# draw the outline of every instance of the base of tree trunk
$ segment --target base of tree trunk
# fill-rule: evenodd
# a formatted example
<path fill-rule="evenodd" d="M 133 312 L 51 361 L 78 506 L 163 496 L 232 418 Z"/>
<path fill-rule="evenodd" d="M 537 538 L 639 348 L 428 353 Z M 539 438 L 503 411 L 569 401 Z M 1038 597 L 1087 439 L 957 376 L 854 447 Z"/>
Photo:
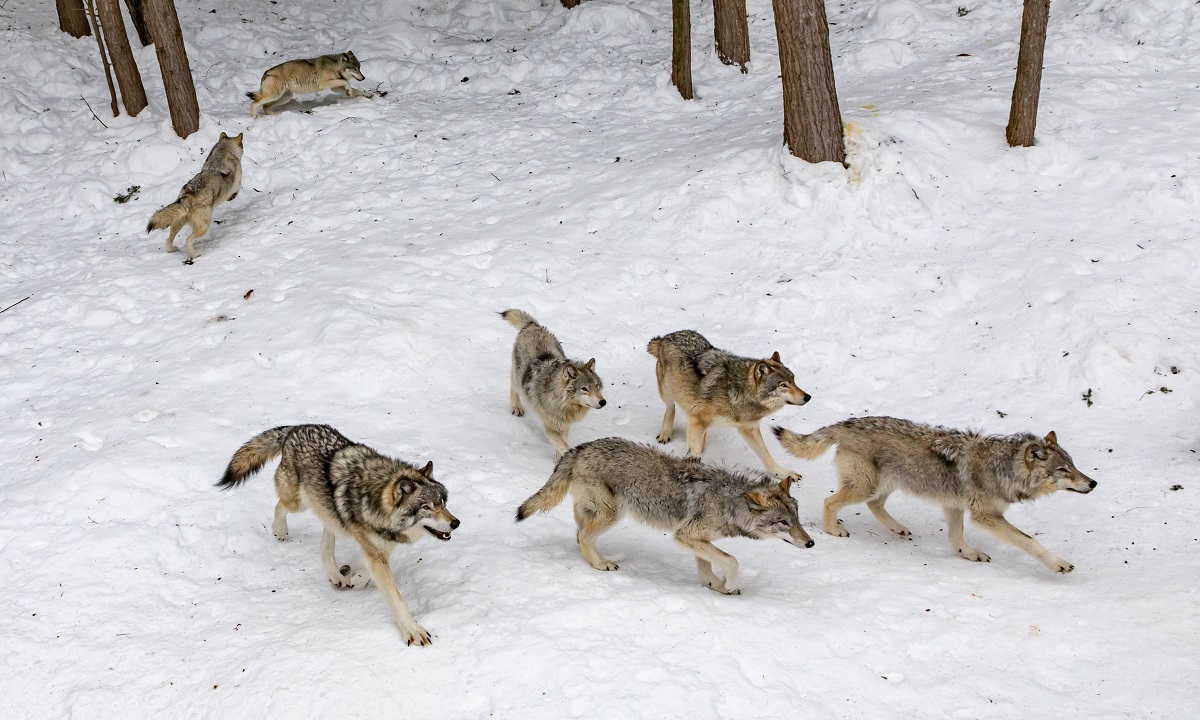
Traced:
<path fill-rule="evenodd" d="M 744 75 L 747 71 L 747 65 L 750 59 L 750 51 L 745 0 L 713 0 L 715 25 L 715 43 L 718 56 L 721 62 L 727 65 L 738 65 Z"/>
<path fill-rule="evenodd" d="M 1018 61 L 1006 138 L 1009 146 L 1034 146 L 1037 112 L 1040 96 L 1040 87 L 1050 4 L 1050 0 L 1025 0 L 1023 14 Z"/>
<path fill-rule="evenodd" d="M 672 0 L 672 27 L 673 31 L 672 68 L 671 79 L 683 99 L 689 100 L 694 98 L 692 82 L 691 61 L 691 33 L 690 4 L 689 0 Z"/>
<path fill-rule="evenodd" d="M 782 75 L 785 143 L 792 154 L 809 162 L 833 161 L 845 164 L 844 129 L 837 100 L 824 0 L 773 0 Z"/>

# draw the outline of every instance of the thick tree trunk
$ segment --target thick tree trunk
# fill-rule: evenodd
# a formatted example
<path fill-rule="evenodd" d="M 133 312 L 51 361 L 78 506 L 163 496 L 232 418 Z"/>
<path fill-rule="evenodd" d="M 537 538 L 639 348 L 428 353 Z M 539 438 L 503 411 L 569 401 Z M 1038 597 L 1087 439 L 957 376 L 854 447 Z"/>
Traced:
<path fill-rule="evenodd" d="M 183 139 L 199 129 L 199 110 L 192 76 L 173 0 L 143 0 L 144 13 L 154 43 L 164 82 L 170 113 L 175 131 Z"/>
<path fill-rule="evenodd" d="M 109 52 L 125 108 L 129 115 L 135 116 L 148 105 L 141 78 L 129 44 L 118 0 L 96 0 L 98 14 L 105 42 Z"/>
<path fill-rule="evenodd" d="M 152 44 L 153 40 L 145 20 L 142 4 L 142 0 L 126 0 L 126 4 L 140 42 L 143 47 Z"/>
<path fill-rule="evenodd" d="M 561 0 L 562 5 L 566 8 L 569 9 L 573 8 L 579 5 L 580 0 Z"/>
<path fill-rule="evenodd" d="M 750 55 L 746 9 L 745 0 L 713 0 L 715 24 L 715 42 L 718 56 L 722 63 L 729 65 L 739 65 L 742 73 L 746 73 Z"/>
<path fill-rule="evenodd" d="M 1018 63 L 1006 136 L 1009 146 L 1033 146 L 1034 140 L 1045 44 L 1047 33 L 1050 0 L 1025 0 L 1019 50 Z"/>
<path fill-rule="evenodd" d="M 672 67 L 672 82 L 677 88 L 682 98 L 688 100 L 693 99 L 693 93 L 691 63 L 691 39 L 690 0 L 672 0 L 673 38 Z"/>
<path fill-rule="evenodd" d="M 86 17 L 83 0 L 55 0 L 59 19 L 60 29 L 77 38 L 90 35 L 91 31 Z"/>
<path fill-rule="evenodd" d="M 810 162 L 836 161 L 845 164 L 844 133 L 836 93 L 824 0 L 773 0 L 780 57 L 783 91 L 785 142 L 792 154 Z"/>

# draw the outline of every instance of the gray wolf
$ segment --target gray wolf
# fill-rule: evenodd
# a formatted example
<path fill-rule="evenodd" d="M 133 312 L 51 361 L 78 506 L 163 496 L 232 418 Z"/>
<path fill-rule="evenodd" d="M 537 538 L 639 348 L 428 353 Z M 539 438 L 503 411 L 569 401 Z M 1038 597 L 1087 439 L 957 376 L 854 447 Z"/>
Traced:
<path fill-rule="evenodd" d="M 560 457 L 570 448 L 567 438 L 571 425 L 581 420 L 590 409 L 604 407 L 607 403 L 602 393 L 603 384 L 595 369 L 595 358 L 582 364 L 568 359 L 554 335 L 523 310 L 509 309 L 499 314 L 519 331 L 513 347 L 510 391 L 511 413 L 519 418 L 525 414 L 522 399 L 535 411 L 542 421 L 546 435 Z"/>
<path fill-rule="evenodd" d="M 1075 566 L 1054 556 L 1035 539 L 1017 529 L 1004 518 L 1004 512 L 1012 503 L 1027 501 L 1062 489 L 1087 494 L 1098 484 L 1075 467 L 1069 454 L 1059 445 L 1054 431 L 1039 439 L 1035 435 L 987 436 L 886 417 L 863 417 L 837 423 L 803 436 L 776 426 L 774 432 L 787 452 L 804 459 L 815 459 L 836 443 L 835 461 L 840 489 L 824 501 L 824 532 L 838 537 L 849 536 L 836 514 L 847 505 L 864 502 L 881 524 L 904 538 L 911 533 L 888 513 L 884 505 L 889 495 L 898 489 L 942 505 L 947 520 L 949 543 L 963 559 L 988 563 L 990 557 L 966 544 L 963 533 L 964 512 L 969 512 L 972 520 L 1002 540 L 1019 547 L 1057 573 L 1070 573 Z"/>
<path fill-rule="evenodd" d="M 278 501 L 274 512 L 273 534 L 282 542 L 288 535 L 287 515 L 310 507 L 322 523 L 321 560 L 328 579 L 337 588 L 362 587 L 370 578 L 379 587 L 407 644 L 430 645 L 430 635 L 414 620 L 398 589 L 389 564 L 389 556 L 396 544 L 413 542 L 428 535 L 447 542 L 460 523 L 446 508 L 447 488 L 432 478 L 432 461 L 420 469 L 404 461 L 386 457 L 368 447 L 353 442 L 328 425 L 280 426 L 255 436 L 236 451 L 217 486 L 223 489 L 237 487 L 275 456 L 283 456 L 274 477 Z M 339 568 L 334 554 L 337 535 L 350 536 L 361 547 L 368 571 Z"/>
<path fill-rule="evenodd" d="M 703 454 L 708 427 L 720 424 L 730 424 L 735 426 L 770 474 L 780 479 L 800 480 L 799 474 L 781 467 L 770 455 L 764 442 L 759 425 L 761 419 L 787 405 L 805 405 L 812 397 L 796 385 L 794 375 L 782 362 L 777 351 L 768 359 L 755 359 L 739 356 L 716 348 L 696 331 L 685 330 L 652 339 L 646 348 L 655 358 L 659 394 L 667 407 L 657 441 L 664 444 L 672 441 L 676 403 L 687 416 L 687 453 L 698 458 Z"/>
<path fill-rule="evenodd" d="M 207 234 L 214 209 L 222 203 L 235 199 L 240 190 L 242 177 L 241 160 L 243 153 L 243 133 L 233 138 L 222 132 L 218 141 L 210 151 L 199 173 L 184 185 L 176 201 L 154 213 L 147 226 L 147 233 L 170 226 L 170 232 L 164 248 L 168 252 L 175 252 L 174 239 L 185 224 L 191 226 L 191 232 L 186 242 L 187 259 L 184 264 L 192 264 L 196 256 L 193 242 Z"/>
<path fill-rule="evenodd" d="M 269 114 L 292 99 L 294 94 L 309 94 L 328 89 L 349 97 L 373 97 L 373 93 L 355 89 L 349 84 L 350 79 L 362 81 L 364 77 L 360 69 L 360 63 L 352 51 L 339 54 L 323 55 L 315 58 L 292 60 L 271 68 L 263 74 L 259 91 L 246 93 L 252 101 L 250 108 L 252 118 L 256 117 L 260 108 Z"/>
<path fill-rule="evenodd" d="M 617 564 L 604 558 L 594 546 L 595 539 L 627 513 L 652 527 L 673 531 L 675 540 L 695 555 L 699 576 L 704 586 L 724 594 L 740 594 L 737 560 L 711 543 L 726 537 L 779 538 L 797 547 L 810 548 L 814 543 L 799 522 L 795 500 L 789 496 L 790 480 L 775 481 L 764 476 L 754 477 L 705 464 L 695 458 L 679 458 L 652 447 L 617 438 L 605 438 L 582 444 L 562 456 L 545 486 L 523 503 L 515 514 L 518 522 L 537 512 L 546 512 L 560 503 L 568 492 L 573 495 L 578 544 L 584 558 L 595 570 L 617 570 Z M 713 574 L 713 564 L 722 570 L 723 579 Z"/>

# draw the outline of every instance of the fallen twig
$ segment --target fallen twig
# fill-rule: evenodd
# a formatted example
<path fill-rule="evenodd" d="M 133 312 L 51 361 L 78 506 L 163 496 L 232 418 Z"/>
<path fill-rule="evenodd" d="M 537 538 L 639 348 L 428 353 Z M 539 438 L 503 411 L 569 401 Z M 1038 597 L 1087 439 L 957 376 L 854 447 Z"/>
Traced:
<path fill-rule="evenodd" d="M 31 298 L 33 296 L 26 296 L 26 297 L 6 307 L 0 311 L 0 313 L 6 312 L 8 310 Z"/>
<path fill-rule="evenodd" d="M 94 118 L 104 127 L 108 130 L 108 126 L 97 116 L 84 96 L 81 95 L 81 99 L 84 101 Z"/>

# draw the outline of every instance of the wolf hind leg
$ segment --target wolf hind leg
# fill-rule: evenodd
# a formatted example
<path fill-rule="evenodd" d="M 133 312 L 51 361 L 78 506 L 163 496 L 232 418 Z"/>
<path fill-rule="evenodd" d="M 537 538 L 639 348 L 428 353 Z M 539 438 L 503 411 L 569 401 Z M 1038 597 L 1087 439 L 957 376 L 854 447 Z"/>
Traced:
<path fill-rule="evenodd" d="M 869 462 L 839 450 L 835 458 L 835 464 L 838 473 L 839 485 L 838 491 L 824 501 L 823 523 L 825 532 L 831 536 L 848 537 L 849 535 L 837 517 L 838 513 L 844 506 L 865 502 L 875 494 L 877 483 L 875 471 Z"/>
<path fill-rule="evenodd" d="M 186 243 L 186 249 L 188 256 L 188 260 L 184 264 L 191 264 L 197 256 L 194 247 L 194 242 L 199 239 L 205 236 L 208 231 L 211 222 L 212 212 L 212 207 L 204 207 L 196 210 L 195 214 L 191 220 L 191 232 L 188 237 Z"/>
<path fill-rule="evenodd" d="M 900 536 L 906 538 L 911 539 L 912 536 L 910 531 L 886 511 L 885 504 L 891 492 L 885 492 L 878 494 L 866 502 L 867 506 L 878 521 L 890 530 Z"/>
<path fill-rule="evenodd" d="M 608 530 L 618 519 L 618 515 L 612 504 L 601 499 L 586 496 L 577 498 L 574 505 L 574 511 L 577 527 L 577 540 L 584 559 L 593 568 L 603 571 L 617 570 L 619 565 L 603 557 L 597 550 L 594 543 L 597 537 Z"/>
<path fill-rule="evenodd" d="M 990 562 L 990 556 L 977 550 L 966 543 L 964 536 L 964 511 L 958 507 L 947 506 L 943 508 L 947 523 L 948 538 L 951 545 L 959 556 L 967 560 L 975 562 Z"/>
<path fill-rule="evenodd" d="M 272 115 L 277 114 L 277 111 L 293 99 L 293 93 L 291 89 L 286 89 L 281 93 L 272 99 L 261 101 L 261 107 L 264 113 L 268 115 Z"/>
<path fill-rule="evenodd" d="M 686 431 L 687 443 L 687 456 L 695 458 L 701 458 L 705 449 L 708 424 L 704 421 L 696 417 L 689 414 L 687 417 L 688 426 Z"/>
<path fill-rule="evenodd" d="M 170 226 L 170 231 L 165 243 L 164 250 L 169 253 L 175 252 L 179 249 L 174 246 L 174 240 L 179 232 L 186 225 L 186 217 L 178 220 Z"/>
<path fill-rule="evenodd" d="M 351 570 L 350 566 L 345 566 L 345 575 L 336 560 L 335 550 L 336 544 L 336 533 L 324 526 L 321 543 L 321 560 L 329 581 L 336 587 L 340 589 L 351 589 L 364 586 L 369 579 L 369 575 L 361 569 Z"/>
<path fill-rule="evenodd" d="M 274 512 L 273 533 L 278 540 L 283 541 L 288 537 L 288 532 L 287 514 L 292 513 L 298 513 L 303 509 L 299 493 L 299 484 L 297 476 L 285 462 L 281 462 L 276 471 L 274 477 L 275 488 L 279 499 Z"/>
<path fill-rule="evenodd" d="M 524 414 L 524 409 L 521 402 L 518 378 L 515 362 L 510 377 L 510 398 L 511 414 L 517 417 L 522 417 Z"/>
<path fill-rule="evenodd" d="M 703 584 L 714 591 L 729 595 L 740 595 L 739 580 L 739 568 L 737 560 L 708 541 L 695 538 L 676 531 L 675 540 L 690 551 L 696 556 L 699 573 Z M 713 563 L 720 568 L 724 576 L 723 580 L 716 578 L 710 569 Z M 707 567 L 707 577 L 704 571 Z"/>

